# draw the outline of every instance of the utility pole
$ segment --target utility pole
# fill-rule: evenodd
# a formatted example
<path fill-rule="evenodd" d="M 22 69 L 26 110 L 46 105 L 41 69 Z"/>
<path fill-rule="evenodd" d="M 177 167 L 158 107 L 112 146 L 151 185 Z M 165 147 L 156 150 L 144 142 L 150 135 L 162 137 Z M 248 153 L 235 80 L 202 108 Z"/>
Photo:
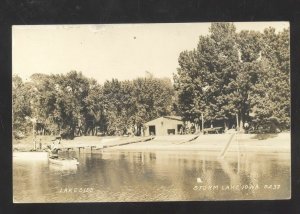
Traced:
<path fill-rule="evenodd" d="M 32 125 L 33 139 L 33 150 L 36 150 L 36 138 L 35 133 L 36 135 L 35 130 L 35 126 L 37 121 L 36 118 L 32 118 L 31 121 L 32 121 Z"/>
<path fill-rule="evenodd" d="M 237 126 L 236 127 L 238 132 L 239 130 L 239 121 L 238 114 L 236 114 L 236 120 Z"/>

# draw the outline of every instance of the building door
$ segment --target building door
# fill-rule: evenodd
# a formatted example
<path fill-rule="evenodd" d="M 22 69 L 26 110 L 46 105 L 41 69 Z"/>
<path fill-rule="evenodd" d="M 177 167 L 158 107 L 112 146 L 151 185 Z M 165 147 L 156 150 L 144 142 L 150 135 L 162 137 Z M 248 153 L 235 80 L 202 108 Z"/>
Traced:
<path fill-rule="evenodd" d="M 156 131 L 155 126 L 149 126 L 149 135 L 156 135 Z"/>
<path fill-rule="evenodd" d="M 178 124 L 177 127 L 177 133 L 179 134 L 183 134 L 183 125 L 182 124 Z"/>

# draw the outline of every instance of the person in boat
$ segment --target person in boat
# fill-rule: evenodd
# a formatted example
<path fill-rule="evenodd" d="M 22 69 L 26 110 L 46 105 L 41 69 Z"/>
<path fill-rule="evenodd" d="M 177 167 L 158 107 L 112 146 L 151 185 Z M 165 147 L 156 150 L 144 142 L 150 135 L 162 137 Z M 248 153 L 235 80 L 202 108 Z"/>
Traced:
<path fill-rule="evenodd" d="M 55 147 L 53 142 L 52 144 L 47 146 L 47 148 L 46 152 L 47 150 L 50 156 L 48 157 L 53 158 L 58 158 L 58 149 L 56 148 Z"/>
<path fill-rule="evenodd" d="M 50 157 L 53 158 L 58 158 L 58 149 L 56 148 L 52 150 L 51 149 Z"/>
<path fill-rule="evenodd" d="M 59 148 L 58 148 L 61 142 L 61 137 L 57 137 L 53 140 L 51 141 L 53 141 L 50 147 L 50 157 L 53 158 L 58 158 L 58 152 Z"/>

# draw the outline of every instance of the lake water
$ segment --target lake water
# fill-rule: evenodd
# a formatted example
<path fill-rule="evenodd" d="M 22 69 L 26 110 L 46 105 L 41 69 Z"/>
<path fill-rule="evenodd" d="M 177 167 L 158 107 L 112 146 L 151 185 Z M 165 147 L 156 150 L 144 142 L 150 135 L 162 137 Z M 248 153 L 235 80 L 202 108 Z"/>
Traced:
<path fill-rule="evenodd" d="M 172 201 L 227 200 L 270 199 L 286 199 L 290 197 L 290 154 L 286 154 L 228 153 L 224 159 L 219 159 L 217 153 L 203 152 L 107 152 L 90 154 L 73 152 L 65 155 L 78 158 L 79 164 L 77 168 L 62 168 L 44 161 L 35 161 L 13 160 L 13 192 L 14 202 L 111 202 L 134 201 Z"/>

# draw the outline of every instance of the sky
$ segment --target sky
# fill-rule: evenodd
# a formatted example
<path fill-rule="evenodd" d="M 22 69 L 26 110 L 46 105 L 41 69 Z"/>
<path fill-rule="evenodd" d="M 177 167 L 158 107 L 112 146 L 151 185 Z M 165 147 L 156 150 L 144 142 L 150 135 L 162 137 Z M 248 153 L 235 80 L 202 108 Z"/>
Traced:
<path fill-rule="evenodd" d="M 13 75 L 18 74 L 24 81 L 29 80 L 31 75 L 35 73 L 54 74 L 64 74 L 72 70 L 81 71 L 85 77 L 96 79 L 100 84 L 115 77 L 120 80 L 129 80 L 139 77 L 144 77 L 146 72 L 150 72 L 156 77 L 165 77 L 172 78 L 178 67 L 178 59 L 180 52 L 187 50 L 191 50 L 197 47 L 199 36 L 209 34 L 209 28 L 211 23 L 178 23 L 174 24 L 112 24 L 90 25 L 18 25 L 13 26 L 12 33 L 12 71 Z M 261 31 L 270 26 L 274 27 L 277 32 L 289 26 L 289 22 L 236 22 L 237 33 L 242 30 L 254 30 Z"/>

